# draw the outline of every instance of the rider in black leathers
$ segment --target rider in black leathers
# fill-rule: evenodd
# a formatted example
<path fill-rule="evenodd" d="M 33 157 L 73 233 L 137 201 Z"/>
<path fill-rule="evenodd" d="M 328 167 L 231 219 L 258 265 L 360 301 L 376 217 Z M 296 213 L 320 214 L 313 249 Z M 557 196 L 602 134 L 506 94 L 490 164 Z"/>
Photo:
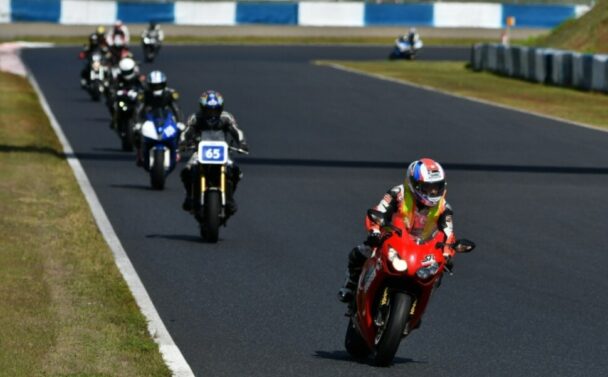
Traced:
<path fill-rule="evenodd" d="M 141 151 L 141 129 L 143 122 L 145 122 L 146 115 L 156 109 L 169 109 L 173 114 L 179 130 L 182 131 L 186 128 L 181 122 L 182 116 L 181 110 L 177 102 L 179 95 L 177 91 L 171 88 L 167 87 L 167 76 L 162 72 L 157 70 L 149 73 L 146 80 L 146 86 L 143 95 L 142 102 L 138 111 L 138 122 L 135 127 L 134 133 L 135 141 L 135 145 L 137 149 L 137 164 L 139 167 L 143 163 Z"/>
<path fill-rule="evenodd" d="M 234 146 L 248 153 L 248 147 L 243 133 L 237 124 L 235 117 L 230 113 L 223 110 L 224 104 L 224 100 L 220 92 L 209 90 L 202 94 L 199 100 L 200 109 L 196 114 L 192 114 L 188 121 L 186 130 L 182 134 L 181 147 L 191 147 L 197 145 L 200 140 L 201 132 L 205 130 L 223 130 L 226 140 L 230 146 Z M 240 168 L 232 161 L 228 166 L 227 176 L 228 184 L 226 203 L 226 212 L 227 218 L 232 215 L 237 211 L 237 207 L 234 197 L 234 193 L 241 178 L 242 174 Z M 192 176 L 192 166 L 197 162 L 197 153 L 194 153 L 187 165 L 181 172 L 181 178 L 186 191 L 186 197 L 182 206 L 184 210 L 189 211 L 193 209 Z"/>
<path fill-rule="evenodd" d="M 131 58 L 124 58 L 119 63 L 119 74 L 107 92 L 106 103 L 112 117 L 111 129 L 116 127 L 114 116 L 117 104 L 115 103 L 116 93 L 120 90 L 125 90 L 132 93 L 139 101 L 144 91 L 144 87 L 136 62 Z"/>
<path fill-rule="evenodd" d="M 106 56 L 107 58 L 108 50 L 104 43 L 100 39 L 97 33 L 93 33 L 89 36 L 88 43 L 80 53 L 79 58 L 86 61 L 85 65 L 81 71 L 81 86 L 84 87 L 88 84 L 88 77 L 91 67 L 91 63 L 92 55 L 96 52 L 100 53 L 105 60 Z"/>

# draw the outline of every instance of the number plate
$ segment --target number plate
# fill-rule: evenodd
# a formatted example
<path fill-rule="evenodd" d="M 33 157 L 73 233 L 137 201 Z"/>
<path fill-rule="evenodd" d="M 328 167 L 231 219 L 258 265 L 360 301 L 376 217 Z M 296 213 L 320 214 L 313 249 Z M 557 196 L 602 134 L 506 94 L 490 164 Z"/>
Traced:
<path fill-rule="evenodd" d="M 203 164 L 225 164 L 228 159 L 228 146 L 226 142 L 220 141 L 201 141 L 198 146 L 198 161 Z"/>

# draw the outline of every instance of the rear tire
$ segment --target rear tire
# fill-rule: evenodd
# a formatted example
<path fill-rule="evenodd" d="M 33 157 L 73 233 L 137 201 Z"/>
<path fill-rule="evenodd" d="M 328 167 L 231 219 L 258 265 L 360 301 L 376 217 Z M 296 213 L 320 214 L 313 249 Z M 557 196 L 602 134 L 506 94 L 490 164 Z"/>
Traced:
<path fill-rule="evenodd" d="M 220 217 L 221 204 L 220 193 L 219 191 L 206 191 L 203 210 L 204 215 L 203 219 L 203 223 L 201 227 L 201 234 L 204 240 L 208 242 L 215 243 L 217 242 L 219 237 Z"/>
<path fill-rule="evenodd" d="M 371 352 L 365 341 L 361 336 L 358 331 L 354 326 L 350 318 L 348 325 L 345 338 L 345 347 L 347 352 L 354 358 L 360 360 L 366 358 Z"/>
<path fill-rule="evenodd" d="M 154 149 L 154 161 L 153 165 L 150 170 L 151 185 L 153 189 L 158 190 L 163 190 L 165 183 L 165 170 L 164 165 L 165 153 L 164 149 Z"/>
<path fill-rule="evenodd" d="M 387 318 L 385 319 L 386 323 L 381 337 L 376 346 L 376 351 L 374 357 L 374 361 L 377 366 L 385 367 L 391 365 L 399 346 L 408 317 L 411 306 L 411 297 L 403 292 L 397 292 L 392 295 L 389 304 L 389 309 Z"/>
<path fill-rule="evenodd" d="M 90 91 L 90 95 L 93 101 L 97 102 L 100 101 L 101 94 L 100 89 L 101 84 L 100 83 L 96 81 L 91 83 Z"/>
<path fill-rule="evenodd" d="M 133 151 L 132 125 L 130 121 L 123 121 L 124 123 L 119 125 L 119 129 L 121 140 L 121 146 L 123 151 L 128 152 Z"/>

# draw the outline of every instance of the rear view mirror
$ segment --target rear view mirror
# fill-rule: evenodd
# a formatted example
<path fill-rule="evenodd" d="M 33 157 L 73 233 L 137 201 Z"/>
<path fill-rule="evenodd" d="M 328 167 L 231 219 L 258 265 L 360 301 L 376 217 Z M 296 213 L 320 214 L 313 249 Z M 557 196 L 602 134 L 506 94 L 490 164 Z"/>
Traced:
<path fill-rule="evenodd" d="M 476 246 L 474 242 L 467 239 L 459 239 L 454 245 L 454 250 L 459 253 L 467 253 L 473 250 Z"/>

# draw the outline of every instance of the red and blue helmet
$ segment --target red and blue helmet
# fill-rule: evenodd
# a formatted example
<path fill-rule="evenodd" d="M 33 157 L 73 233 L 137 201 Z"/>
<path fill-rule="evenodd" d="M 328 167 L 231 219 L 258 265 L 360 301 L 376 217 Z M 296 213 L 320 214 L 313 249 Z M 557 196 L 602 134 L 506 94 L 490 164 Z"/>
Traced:
<path fill-rule="evenodd" d="M 446 188 L 445 174 L 443 169 L 440 164 L 433 160 L 428 158 L 422 158 L 411 163 L 407 170 L 406 183 L 414 195 L 416 202 L 428 207 L 436 206 L 445 194 Z"/>

